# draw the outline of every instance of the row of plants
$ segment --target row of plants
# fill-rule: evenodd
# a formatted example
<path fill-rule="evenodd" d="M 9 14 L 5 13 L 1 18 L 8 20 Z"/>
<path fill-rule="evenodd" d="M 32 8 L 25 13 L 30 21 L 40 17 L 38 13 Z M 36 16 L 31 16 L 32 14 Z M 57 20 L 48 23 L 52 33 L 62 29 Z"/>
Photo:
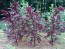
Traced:
<path fill-rule="evenodd" d="M 51 5 L 50 9 L 51 9 L 49 13 L 47 11 L 44 15 L 43 13 L 44 17 L 45 15 L 44 19 L 38 11 L 34 11 L 33 7 L 32 9 L 31 6 L 27 6 L 29 5 L 25 6 L 25 5 L 21 8 L 18 2 L 15 2 L 11 4 L 11 10 L 10 11 L 2 10 L 1 11 L 5 16 L 6 14 L 6 20 L 5 20 L 7 24 L 7 28 L 5 29 L 4 30 L 4 31 L 6 34 L 9 40 L 13 41 L 11 42 L 16 42 L 21 41 L 23 37 L 27 37 L 25 38 L 29 37 L 29 40 L 28 40 L 30 44 L 30 47 L 33 43 L 35 47 L 37 41 L 39 44 L 41 41 L 41 37 L 39 33 L 41 32 L 45 32 L 47 34 L 44 38 L 50 37 L 49 43 L 52 45 L 57 41 L 55 40 L 59 40 L 58 39 L 57 35 L 59 35 L 64 32 L 65 32 L 65 19 L 64 21 L 62 17 L 64 17 L 65 15 L 63 14 L 64 12 L 64 8 L 60 6 L 59 7 L 53 8 L 54 7 L 53 4 Z M 23 9 L 24 7 L 24 11 Z"/>

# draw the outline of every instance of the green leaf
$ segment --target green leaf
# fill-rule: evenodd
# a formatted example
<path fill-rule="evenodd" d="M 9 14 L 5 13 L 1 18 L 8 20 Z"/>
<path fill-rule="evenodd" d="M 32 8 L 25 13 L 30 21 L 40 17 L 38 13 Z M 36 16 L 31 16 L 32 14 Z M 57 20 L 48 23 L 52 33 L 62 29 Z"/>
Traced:
<path fill-rule="evenodd" d="M 9 44 L 5 46 L 9 49 L 17 49 L 15 47 Z"/>

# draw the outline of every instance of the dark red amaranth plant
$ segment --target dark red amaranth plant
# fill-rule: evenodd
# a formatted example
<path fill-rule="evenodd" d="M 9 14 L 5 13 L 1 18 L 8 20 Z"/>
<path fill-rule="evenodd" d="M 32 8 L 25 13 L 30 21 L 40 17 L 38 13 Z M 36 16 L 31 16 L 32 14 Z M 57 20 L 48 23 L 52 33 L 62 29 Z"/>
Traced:
<path fill-rule="evenodd" d="M 57 39 L 56 35 L 59 35 L 61 32 L 64 32 L 64 26 L 62 26 L 63 22 L 61 22 L 61 17 L 62 17 L 59 13 L 62 11 L 64 11 L 64 8 L 60 6 L 61 7 L 57 7 L 54 12 L 53 16 L 51 18 L 51 22 L 46 21 L 47 23 L 46 22 L 47 25 L 46 29 L 47 34 L 48 35 L 44 37 L 49 37 L 50 36 L 51 37 L 51 41 L 48 42 L 53 45 L 53 44 Z M 47 28 L 51 28 L 49 29 L 47 29 Z M 63 28 L 63 31 L 62 30 Z"/>
<path fill-rule="evenodd" d="M 24 36 L 29 37 L 30 37 L 30 42 L 29 40 L 31 46 L 33 42 L 35 47 L 36 41 L 39 43 L 40 43 L 41 39 L 38 33 L 40 33 L 40 31 L 44 30 L 44 26 L 40 23 L 41 19 L 41 17 L 39 13 L 38 12 L 34 12 L 30 9 L 32 8 L 28 6 L 27 8 L 26 6 L 27 14 L 23 15 L 22 16 L 18 8 L 19 6 L 18 2 L 15 2 L 11 5 L 14 7 L 12 7 L 10 12 L 6 15 L 7 17 L 7 19 L 6 19 L 8 23 L 9 27 L 8 25 L 8 30 L 4 31 L 7 33 L 8 39 L 13 40 L 11 41 L 16 41 L 17 43 L 17 41 L 22 39 Z M 6 14 L 6 13 L 5 12 L 5 14 Z"/>

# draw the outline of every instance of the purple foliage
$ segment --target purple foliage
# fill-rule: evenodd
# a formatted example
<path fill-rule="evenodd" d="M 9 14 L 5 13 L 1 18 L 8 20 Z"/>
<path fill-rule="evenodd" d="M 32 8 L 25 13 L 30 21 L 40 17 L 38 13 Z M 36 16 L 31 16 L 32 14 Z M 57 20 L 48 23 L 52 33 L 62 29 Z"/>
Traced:
<path fill-rule="evenodd" d="M 38 12 L 34 12 L 32 11 L 30 6 L 26 7 L 27 13 L 28 14 L 22 15 L 21 14 L 19 8 L 18 10 L 19 5 L 18 2 L 14 2 L 12 5 L 11 10 L 10 12 L 4 11 L 6 10 L 1 10 L 3 13 L 4 14 L 7 16 L 6 21 L 8 22 L 8 26 L 9 25 L 7 30 L 4 31 L 7 33 L 8 40 L 9 39 L 13 41 L 16 41 L 21 40 L 26 34 L 26 38 L 27 37 L 31 36 L 29 37 L 31 38 L 29 43 L 30 43 L 31 46 L 34 41 L 34 47 L 36 43 L 36 40 L 39 44 L 41 40 L 41 37 L 37 34 L 41 32 L 39 31 L 43 31 L 47 32 L 47 36 L 44 37 L 48 37 L 51 36 L 51 41 L 48 42 L 51 44 L 53 44 L 53 41 L 54 43 L 56 38 L 53 38 L 61 32 L 64 32 L 65 31 L 65 27 L 61 26 L 61 24 L 65 24 L 60 21 L 60 18 L 61 20 L 60 15 L 57 14 L 61 11 L 64 11 L 64 8 L 62 7 L 58 7 L 56 8 L 54 13 L 52 17 L 51 15 L 51 22 L 49 22 L 47 18 L 46 22 L 46 26 L 44 26 L 39 22 L 41 22 L 41 18 L 42 18 Z M 50 29 L 48 29 L 49 26 Z M 25 12 L 25 11 L 24 10 L 24 12 Z M 58 34 L 58 32 L 59 32 L 59 33 Z"/>
<path fill-rule="evenodd" d="M 30 9 L 32 8 L 28 6 L 27 8 L 26 6 L 27 14 L 23 15 L 21 15 L 19 9 L 18 10 L 19 5 L 18 2 L 15 2 L 11 5 L 14 7 L 12 7 L 10 12 L 7 14 L 10 14 L 5 16 L 11 16 L 6 19 L 9 24 L 8 28 L 10 29 L 8 30 L 6 30 L 8 38 L 13 41 L 16 41 L 21 40 L 26 34 L 26 37 L 29 37 L 30 35 L 31 40 L 30 38 L 30 43 L 31 45 L 33 41 L 35 46 L 35 43 L 37 40 L 39 44 L 41 40 L 41 39 L 39 35 L 37 34 L 41 32 L 39 31 L 42 31 L 44 28 L 44 26 L 40 23 L 41 19 L 41 17 L 39 13 L 38 12 L 34 12 Z M 6 14 L 5 10 L 4 13 L 5 14 Z"/>
<path fill-rule="evenodd" d="M 48 42 L 53 45 L 53 44 L 57 38 L 56 35 L 60 35 L 60 33 L 64 32 L 64 26 L 62 26 L 64 22 L 61 22 L 61 18 L 59 14 L 59 12 L 64 11 L 64 8 L 62 7 L 57 7 L 55 10 L 55 11 L 52 17 L 51 18 L 51 23 L 47 21 L 46 20 L 47 24 L 47 29 L 46 27 L 47 36 L 44 37 L 48 37 L 51 36 L 51 41 Z M 50 28 L 51 29 L 47 30 L 48 26 Z"/>

